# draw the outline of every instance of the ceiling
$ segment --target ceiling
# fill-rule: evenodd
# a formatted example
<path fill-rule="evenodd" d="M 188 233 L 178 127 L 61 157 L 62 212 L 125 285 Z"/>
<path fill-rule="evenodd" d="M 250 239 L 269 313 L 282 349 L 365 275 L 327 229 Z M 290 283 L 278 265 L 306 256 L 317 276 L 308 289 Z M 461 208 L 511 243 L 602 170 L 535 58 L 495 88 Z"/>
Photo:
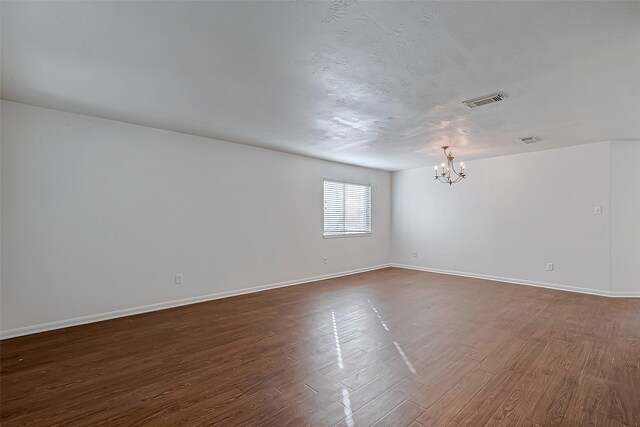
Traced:
<path fill-rule="evenodd" d="M 441 145 L 451 142 L 455 157 L 467 160 L 608 140 L 640 138 L 640 2 L 358 2 L 345 0 L 328 2 L 2 2 L 1 20 L 2 28 L 1 87 L 3 99 L 376 168 L 394 170 L 430 165 L 441 162 Z M 508 94 L 507 100 L 469 110 L 461 101 L 501 90 Z M 525 146 L 518 138 L 538 135 L 543 141 Z"/>

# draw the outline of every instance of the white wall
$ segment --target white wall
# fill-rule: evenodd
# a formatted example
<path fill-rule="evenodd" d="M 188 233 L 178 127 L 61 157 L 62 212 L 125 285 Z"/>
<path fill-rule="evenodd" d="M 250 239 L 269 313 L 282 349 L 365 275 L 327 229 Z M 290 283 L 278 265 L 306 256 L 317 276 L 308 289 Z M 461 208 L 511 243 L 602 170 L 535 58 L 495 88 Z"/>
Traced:
<path fill-rule="evenodd" d="M 613 294 L 634 294 L 640 296 L 640 141 L 617 141 L 612 144 L 612 178 L 611 201 L 612 216 L 611 227 L 611 262 L 612 272 L 611 281 Z"/>
<path fill-rule="evenodd" d="M 220 295 L 234 294 L 250 288 L 297 281 L 383 265 L 391 261 L 396 264 L 604 294 L 640 296 L 640 171 L 636 164 L 640 156 L 640 141 L 603 143 L 467 162 L 468 180 L 452 187 L 433 181 L 431 167 L 397 172 L 393 174 L 165 131 L 1 101 L 1 244 L 0 335 L 10 336 L 149 309 Z M 373 184 L 373 236 L 323 240 L 322 235 L 322 179 L 326 177 Z M 173 284 L 174 273 L 184 273 L 184 285 Z M 555 262 L 555 272 L 544 271 L 546 262 Z M 593 206 L 603 206 L 603 215 L 593 216 Z"/>
<path fill-rule="evenodd" d="M 392 176 L 392 256 L 394 263 L 432 269 L 506 279 L 512 281 L 606 294 L 610 293 L 610 208 L 609 204 L 611 144 L 609 142 L 466 162 L 469 179 L 451 187 L 433 180 L 433 167 L 394 172 Z M 546 262 L 555 263 L 555 272 L 546 272 Z M 603 215 L 593 215 L 594 206 L 602 206 Z M 418 257 L 413 257 L 413 250 L 418 250 Z"/>
<path fill-rule="evenodd" d="M 103 313 L 221 293 L 234 293 L 242 289 L 378 266 L 389 262 L 390 220 L 390 173 L 319 160 L 181 134 L 3 101 L 1 138 L 2 144 L 2 236 L 1 329 L 4 336 L 64 325 L 77 317 L 94 316 L 77 322 L 97 319 Z M 322 239 L 322 190 L 324 177 L 373 184 L 373 235 L 369 237 Z M 184 273 L 184 285 L 174 285 L 174 273 Z M 328 265 L 321 261 L 327 255 Z"/>

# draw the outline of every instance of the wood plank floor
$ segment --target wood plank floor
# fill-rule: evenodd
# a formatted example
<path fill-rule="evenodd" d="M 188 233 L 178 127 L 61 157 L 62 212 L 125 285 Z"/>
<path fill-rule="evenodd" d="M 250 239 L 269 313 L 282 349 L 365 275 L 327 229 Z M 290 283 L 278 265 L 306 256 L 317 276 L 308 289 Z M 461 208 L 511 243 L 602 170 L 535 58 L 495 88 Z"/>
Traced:
<path fill-rule="evenodd" d="M 343 426 L 484 426 L 638 426 L 640 421 L 640 300 L 607 298 L 450 276 L 391 268 L 367 273 L 193 305 L 2 341 L 1 346 L 1 421 L 3 426 L 98 425 Z"/>

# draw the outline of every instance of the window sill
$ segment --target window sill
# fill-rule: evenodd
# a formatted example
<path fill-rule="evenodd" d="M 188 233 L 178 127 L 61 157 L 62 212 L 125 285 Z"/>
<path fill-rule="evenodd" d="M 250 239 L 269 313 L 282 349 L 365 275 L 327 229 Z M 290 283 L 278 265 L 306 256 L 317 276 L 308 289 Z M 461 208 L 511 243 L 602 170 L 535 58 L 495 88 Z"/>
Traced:
<path fill-rule="evenodd" d="M 360 237 L 367 237 L 372 235 L 372 233 L 370 232 L 359 232 L 355 233 L 345 233 L 327 234 L 323 234 L 323 238 L 328 239 L 339 238 Z"/>

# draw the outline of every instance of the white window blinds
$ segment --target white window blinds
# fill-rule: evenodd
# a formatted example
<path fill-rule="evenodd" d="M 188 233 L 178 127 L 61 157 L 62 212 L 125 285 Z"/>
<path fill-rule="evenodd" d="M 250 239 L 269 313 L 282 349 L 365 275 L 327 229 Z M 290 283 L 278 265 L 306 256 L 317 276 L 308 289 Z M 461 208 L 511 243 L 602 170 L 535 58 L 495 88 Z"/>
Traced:
<path fill-rule="evenodd" d="M 328 180 L 324 180 L 324 236 L 332 236 L 366 234 L 371 233 L 371 185 L 355 184 Z"/>

